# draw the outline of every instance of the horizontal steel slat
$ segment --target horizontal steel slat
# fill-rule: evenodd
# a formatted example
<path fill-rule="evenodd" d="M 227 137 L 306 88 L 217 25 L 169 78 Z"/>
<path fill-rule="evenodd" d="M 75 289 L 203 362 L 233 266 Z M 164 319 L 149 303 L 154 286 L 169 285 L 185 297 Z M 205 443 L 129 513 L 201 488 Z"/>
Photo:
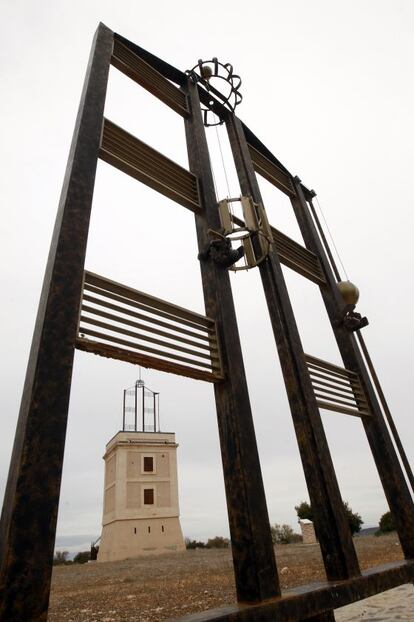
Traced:
<path fill-rule="evenodd" d="M 146 86 L 153 87 L 156 91 L 155 95 L 165 103 L 184 116 L 187 116 L 188 112 L 186 97 L 184 93 L 170 83 L 151 68 L 141 59 L 132 61 L 124 55 L 117 55 L 113 60 L 113 65 L 125 73 L 130 69 L 132 74 L 129 76 L 145 88 Z M 120 64 L 125 65 L 120 67 Z"/>
<path fill-rule="evenodd" d="M 101 355 L 144 365 L 144 359 L 153 368 L 207 380 L 202 374 L 213 374 L 215 382 L 222 378 L 220 354 L 218 344 L 215 321 L 209 318 L 150 295 L 85 270 L 82 296 L 81 313 L 79 318 L 77 348 Z M 137 307 L 146 313 L 137 313 L 129 307 Z M 157 320 L 157 316 L 168 318 L 169 322 Z M 143 320 L 140 322 L 134 321 L 131 317 Z M 107 298 L 120 304 L 109 303 Z M 190 335 L 191 339 L 180 335 Z M 165 329 L 160 331 L 159 324 Z M 191 330 L 181 326 L 189 326 Z"/>
<path fill-rule="evenodd" d="M 110 136 L 109 134 L 104 136 L 102 147 L 133 165 L 152 175 L 159 173 L 160 169 L 160 165 L 162 165 L 163 178 L 167 178 L 174 183 L 179 185 L 188 192 L 193 193 L 196 199 L 196 185 L 193 179 L 190 178 L 179 170 L 177 170 L 165 163 L 161 164 L 158 155 L 155 156 L 150 152 L 142 147 L 139 151 L 131 142 L 123 141 L 119 135 Z"/>
<path fill-rule="evenodd" d="M 210 336 L 206 333 L 204 334 L 200 333 L 200 334 L 182 327 L 159 320 L 158 318 L 159 312 L 155 318 L 149 315 L 145 315 L 132 310 L 125 307 L 121 307 L 105 300 L 99 299 L 84 293 L 83 296 L 83 301 L 90 302 L 98 306 L 93 308 L 95 313 L 96 308 L 101 307 L 122 313 L 157 326 L 161 326 L 170 330 L 170 331 L 179 333 L 214 344 L 215 343 L 215 338 Z M 146 326 L 145 328 L 156 333 L 157 331 L 161 334 L 166 331 L 160 331 L 156 328 Z M 196 343 L 191 340 L 180 337 L 181 340 L 187 343 Z M 199 347 L 209 348 L 209 346 L 199 343 Z M 105 315 L 101 309 L 100 314 Z M 83 304 L 82 308 L 87 308 Z"/>
<path fill-rule="evenodd" d="M 109 335 L 80 326 L 79 331 L 83 334 L 88 335 L 114 343 L 127 346 L 136 350 L 151 353 L 164 358 L 182 362 L 192 365 L 209 369 L 219 368 L 209 364 L 166 352 L 140 344 Z"/>
<path fill-rule="evenodd" d="M 365 396 L 361 393 L 356 391 L 342 392 L 334 390 L 330 388 L 324 387 L 319 385 L 312 381 L 312 384 L 315 392 L 320 392 L 325 394 L 334 396 L 353 401 L 359 400 L 361 401 L 365 401 Z"/>
<path fill-rule="evenodd" d="M 309 267 L 322 277 L 323 275 L 320 265 L 316 256 L 304 247 L 290 239 L 288 243 L 285 238 L 280 236 L 278 231 L 272 227 L 271 228 L 275 245 L 278 252 L 284 253 L 288 256 L 299 260 L 301 264 Z"/>
<path fill-rule="evenodd" d="M 323 409 L 341 413 L 343 414 L 347 414 L 358 417 L 365 416 L 371 416 L 371 413 L 368 411 L 364 411 L 356 409 L 349 408 L 338 405 L 334 405 L 325 401 L 317 400 L 317 405 Z"/>
<path fill-rule="evenodd" d="M 343 397 L 349 399 L 349 398 L 361 401 L 366 401 L 365 395 L 360 384 L 349 385 L 347 386 L 335 384 L 336 385 L 329 385 L 326 383 L 321 383 L 319 379 L 311 378 L 312 385 L 315 391 L 319 391 L 329 393 Z"/>
<path fill-rule="evenodd" d="M 323 279 L 322 273 L 318 268 L 318 264 L 310 258 L 302 255 L 296 251 L 296 249 L 291 248 L 284 246 L 279 245 L 277 240 L 274 241 L 275 245 L 276 251 L 280 256 L 284 256 L 286 259 L 290 260 L 295 263 L 300 267 L 313 273 L 321 279 Z"/>
<path fill-rule="evenodd" d="M 196 213 L 200 212 L 201 208 L 199 203 L 194 201 L 191 196 L 182 193 L 161 181 L 158 176 L 154 177 L 114 155 L 102 148 L 101 148 L 99 156 L 103 160 L 121 171 L 160 193 L 179 204 Z"/>
<path fill-rule="evenodd" d="M 155 318 L 161 317 L 169 320 L 173 322 L 179 322 L 179 325 L 187 326 L 195 330 L 204 331 L 198 334 L 190 331 L 186 334 L 191 334 L 195 337 L 209 339 L 214 333 L 214 327 L 208 328 L 185 319 L 179 318 L 163 311 L 138 302 L 132 299 L 125 299 L 125 297 L 89 284 L 85 284 L 85 290 L 100 296 L 114 300 L 122 304 L 126 304 L 130 307 L 136 308 L 155 315 L 157 317 L 148 316 L 148 320 L 159 325 L 165 325 L 165 327 L 169 328 L 171 324 L 159 321 Z M 188 329 L 183 329 L 179 332 L 183 332 Z M 178 324 L 176 328 L 178 331 Z"/>
<path fill-rule="evenodd" d="M 342 384 L 346 386 L 354 385 L 358 383 L 357 379 L 351 379 L 344 376 L 332 374 L 331 371 L 323 368 L 314 368 L 308 365 L 308 370 L 311 376 L 315 376 L 315 377 L 324 379 L 334 383 Z"/>
<path fill-rule="evenodd" d="M 155 316 L 138 313 L 127 307 L 120 307 L 109 302 L 107 300 L 94 298 L 94 297 L 84 293 L 83 300 L 117 311 L 121 312 L 132 317 L 146 321 L 182 334 L 188 335 L 197 339 L 204 340 L 215 343 L 215 337 L 203 327 L 197 326 L 195 328 L 207 331 L 202 333 L 197 333 L 182 327 L 182 325 L 194 327 L 193 323 L 180 319 L 180 325 L 174 325 L 158 319 L 158 317 L 164 317 L 171 320 L 171 315 L 158 310 L 154 311 L 147 306 L 131 300 L 127 301 L 122 297 L 109 292 L 104 292 L 106 297 L 150 313 Z M 87 291 L 91 291 L 100 295 L 104 294 L 101 289 L 87 284 Z"/>
<path fill-rule="evenodd" d="M 251 157 L 255 170 L 276 187 L 289 196 L 295 196 L 295 191 L 289 175 L 265 157 L 249 144 L 248 145 Z"/>
<path fill-rule="evenodd" d="M 119 333 L 131 337 L 152 343 L 171 350 L 185 353 L 196 357 L 205 359 L 209 361 L 213 360 L 218 360 L 218 357 L 207 354 L 176 345 L 175 343 L 168 342 L 146 335 L 139 333 L 111 324 L 98 320 L 94 318 L 81 315 L 80 321 L 87 324 L 91 324 L 100 328 L 102 328 L 112 332 Z M 175 337 L 170 337 L 168 338 L 172 339 Z"/>
<path fill-rule="evenodd" d="M 116 154 L 120 154 L 126 159 L 132 163 L 142 167 L 148 166 L 150 172 L 154 172 L 151 163 L 157 170 L 162 167 L 163 174 L 169 175 L 172 180 L 193 192 L 197 192 L 197 181 L 194 175 L 140 140 L 114 125 L 106 120 L 102 140 L 102 147 L 105 149 L 110 149 L 114 150 Z"/>
<path fill-rule="evenodd" d="M 168 302 L 132 288 L 126 286 L 96 274 L 85 270 L 84 283 L 85 289 L 87 285 L 94 285 L 108 291 L 114 292 L 122 296 L 127 299 L 135 300 L 144 304 L 149 307 L 156 309 L 160 309 L 167 312 L 170 316 L 180 319 L 182 318 L 190 320 L 195 325 L 199 325 L 206 328 L 214 328 L 215 324 L 214 320 L 205 316 Z"/>
<path fill-rule="evenodd" d="M 145 75 L 151 77 L 152 81 L 157 84 L 162 85 L 166 92 L 173 96 L 185 106 L 185 94 L 181 91 L 141 58 L 135 54 L 128 48 L 118 41 L 116 41 L 114 45 L 113 55 L 132 68 L 137 70 L 137 72 Z"/>
<path fill-rule="evenodd" d="M 275 244 L 276 249 L 280 262 L 308 279 L 318 284 L 324 283 L 326 282 L 319 264 L 319 262 L 313 253 L 292 240 L 290 241 L 305 252 L 305 257 L 309 259 L 309 265 L 305 266 L 301 259 L 297 261 L 292 257 L 288 250 L 284 252 L 280 250 L 278 243 L 275 238 L 279 236 L 285 240 L 291 240 L 289 238 L 273 227 L 271 227 L 272 234 L 274 238 Z M 244 220 L 232 215 L 232 221 L 237 225 L 241 227 L 245 226 Z M 315 258 L 315 263 L 313 263 L 313 258 Z"/>
<path fill-rule="evenodd" d="M 188 116 L 189 112 L 186 95 L 165 78 L 161 74 L 119 41 L 115 40 L 112 61 L 113 66 L 142 86 L 182 116 Z"/>
<path fill-rule="evenodd" d="M 296 272 L 305 278 L 319 285 L 324 284 L 325 280 L 319 274 L 319 273 L 310 268 L 306 268 L 301 265 L 282 253 L 278 253 L 278 256 L 281 264 L 282 264 Z"/>
<path fill-rule="evenodd" d="M 86 305 L 82 304 L 81 310 L 93 316 L 101 317 L 110 320 L 119 324 L 123 324 L 156 335 L 172 340 L 189 345 L 201 350 L 207 350 L 213 356 L 214 352 L 218 348 L 181 337 L 175 334 L 175 331 L 168 332 L 157 329 L 152 326 L 145 325 L 114 314 L 105 312 L 100 309 L 93 308 Z M 81 317 L 87 322 L 90 315 Z M 147 338 L 143 336 L 142 338 Z"/>
<path fill-rule="evenodd" d="M 105 131 L 102 144 L 103 148 L 111 147 L 121 153 L 133 163 L 136 161 L 139 165 L 143 164 L 148 166 L 153 165 L 158 169 L 161 163 L 163 167 L 163 172 L 169 175 L 178 182 L 193 190 L 198 188 L 195 176 L 185 169 L 181 167 L 141 141 L 125 132 L 122 134 L 108 124 Z"/>
<path fill-rule="evenodd" d="M 215 383 L 222 380 L 222 375 L 217 371 L 208 371 L 159 358 L 154 357 L 135 351 L 125 349 L 119 346 L 78 337 L 76 341 L 76 348 L 80 350 L 104 357 L 122 361 L 148 368 L 156 369 L 161 371 L 208 382 Z"/>
<path fill-rule="evenodd" d="M 120 68 L 121 71 L 131 69 L 133 75 L 130 77 L 140 83 L 143 81 L 148 82 L 148 86 L 153 86 L 160 92 L 156 95 L 169 100 L 164 102 L 179 107 L 177 111 L 183 114 L 188 113 L 187 99 L 185 94 L 142 59 L 120 43 L 118 41 L 114 48 L 112 64 L 118 68 L 116 61 L 120 62 L 125 66 Z"/>
<path fill-rule="evenodd" d="M 317 404 L 321 408 L 355 416 L 370 416 L 370 408 L 358 376 L 355 372 L 345 369 L 309 355 L 305 355 L 305 358 Z"/>
<path fill-rule="evenodd" d="M 331 372 L 336 375 L 339 375 L 351 378 L 358 378 L 357 374 L 354 372 L 322 360 L 310 355 L 305 355 L 308 365 L 319 368 L 327 370 Z"/>
<path fill-rule="evenodd" d="M 201 211 L 197 179 L 192 173 L 181 167 L 141 141 L 135 138 L 109 121 L 105 120 L 100 152 L 100 158 L 143 183 L 194 212 Z M 125 140 L 123 148 L 119 145 Z M 151 164 L 157 163 L 157 167 Z"/>
<path fill-rule="evenodd" d="M 350 399 L 342 400 L 334 396 L 323 394 L 321 394 L 315 391 L 315 398 L 325 400 L 333 405 L 340 404 L 338 405 L 343 405 L 349 407 L 354 407 L 359 410 L 361 408 L 358 404 L 354 398 L 354 400 Z"/>
<path fill-rule="evenodd" d="M 123 161 L 134 169 L 141 172 L 149 178 L 158 179 L 162 180 L 163 184 L 179 194 L 186 196 L 192 200 L 197 202 L 197 193 L 190 179 L 181 179 L 171 171 L 163 169 L 160 165 L 148 158 L 142 154 L 128 152 L 128 150 L 118 145 L 111 138 L 103 143 L 101 149 L 111 155 L 116 157 L 118 160 Z"/>

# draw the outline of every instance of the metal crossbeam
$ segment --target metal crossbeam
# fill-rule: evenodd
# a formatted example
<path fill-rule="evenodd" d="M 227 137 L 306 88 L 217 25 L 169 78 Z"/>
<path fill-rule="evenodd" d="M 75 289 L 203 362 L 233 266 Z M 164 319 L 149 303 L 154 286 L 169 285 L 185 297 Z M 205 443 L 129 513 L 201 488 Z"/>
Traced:
<path fill-rule="evenodd" d="M 321 285 L 326 282 L 324 276 L 320 263 L 316 255 L 297 242 L 281 232 L 271 225 L 271 230 L 274 246 L 280 260 L 280 262 L 316 284 Z M 231 218 L 234 223 L 241 227 L 245 226 L 244 221 L 231 213 Z"/>
<path fill-rule="evenodd" d="M 263 155 L 256 149 L 252 145 L 248 144 L 248 147 L 255 171 L 261 175 L 285 194 L 289 196 L 293 196 L 296 194 L 290 175 L 276 165 Z"/>
<path fill-rule="evenodd" d="M 217 608 L 183 617 L 169 622 L 274 622 L 279 620 L 286 622 L 296 622 L 320 615 L 384 591 L 414 581 L 414 560 L 394 562 L 363 571 L 361 576 L 341 581 L 334 581 L 310 584 L 286 591 L 281 597 L 273 598 L 259 604 L 238 604 Z"/>
<path fill-rule="evenodd" d="M 187 208 L 194 212 L 201 211 L 197 177 L 168 158 L 110 121 L 105 119 L 99 156 L 103 160 Z"/>
<path fill-rule="evenodd" d="M 317 403 L 320 408 L 356 416 L 371 416 L 370 409 L 359 378 L 357 374 L 349 370 L 345 369 L 309 355 L 305 355 L 307 365 Z"/>
<path fill-rule="evenodd" d="M 222 378 L 221 363 L 218 342 L 214 320 L 177 306 L 139 291 L 86 271 L 84 282 L 76 348 L 107 357 L 194 378 L 215 382 Z"/>
<path fill-rule="evenodd" d="M 114 46 L 111 64 L 130 78 L 142 86 L 166 104 L 180 115 L 185 117 L 189 115 L 189 111 L 185 94 L 130 49 L 117 39 L 114 39 Z"/>

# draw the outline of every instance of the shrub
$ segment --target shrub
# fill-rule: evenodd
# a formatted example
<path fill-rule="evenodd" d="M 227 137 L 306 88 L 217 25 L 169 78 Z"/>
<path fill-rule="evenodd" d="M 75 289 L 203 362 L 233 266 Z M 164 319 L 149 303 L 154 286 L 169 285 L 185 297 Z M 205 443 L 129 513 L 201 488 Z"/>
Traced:
<path fill-rule="evenodd" d="M 352 535 L 353 535 L 361 530 L 361 526 L 363 523 L 361 516 L 357 513 L 352 511 L 352 509 L 347 501 L 343 502 L 345 511 L 351 531 Z M 313 515 L 311 506 L 307 501 L 302 501 L 298 506 L 294 506 L 296 511 L 299 519 L 305 520 L 305 519 L 313 521 Z"/>
<path fill-rule="evenodd" d="M 189 538 L 185 538 L 185 543 L 186 549 L 192 550 L 206 547 L 205 543 L 200 541 L 192 540 Z"/>
<path fill-rule="evenodd" d="M 271 526 L 271 530 L 272 542 L 275 544 L 289 544 L 289 543 L 301 541 L 302 537 L 298 534 L 295 534 L 291 526 L 286 524 L 281 525 L 277 523 Z"/>
<path fill-rule="evenodd" d="M 53 561 L 53 565 L 61 565 L 69 563 L 68 560 L 69 551 L 55 551 Z"/>
<path fill-rule="evenodd" d="M 297 513 L 298 518 L 304 520 L 309 520 L 313 522 L 313 515 L 311 507 L 309 503 L 305 501 L 302 501 L 298 506 L 294 506 Z"/>
<path fill-rule="evenodd" d="M 76 554 L 73 560 L 74 563 L 77 563 L 82 564 L 88 562 L 91 558 L 91 556 L 90 551 L 83 551 Z"/>
<path fill-rule="evenodd" d="M 228 548 L 230 545 L 230 540 L 227 538 L 217 536 L 211 539 L 208 539 L 206 546 L 206 548 L 221 548 L 219 549 Z"/>
<path fill-rule="evenodd" d="M 382 533 L 386 533 L 391 532 L 396 530 L 396 527 L 393 515 L 390 511 L 388 511 L 381 516 L 379 523 L 379 532 Z"/>
<path fill-rule="evenodd" d="M 352 535 L 359 532 L 363 523 L 361 516 L 357 513 L 352 511 L 352 509 L 349 505 L 348 502 L 344 502 L 344 507 L 349 524 L 351 531 Z"/>

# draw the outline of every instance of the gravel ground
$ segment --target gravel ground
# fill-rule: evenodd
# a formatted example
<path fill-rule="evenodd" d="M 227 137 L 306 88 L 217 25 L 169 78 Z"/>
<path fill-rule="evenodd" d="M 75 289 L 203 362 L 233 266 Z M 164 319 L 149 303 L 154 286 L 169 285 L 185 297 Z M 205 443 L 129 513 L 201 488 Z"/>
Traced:
<path fill-rule="evenodd" d="M 54 567 L 49 617 L 49 622 L 156 622 L 232 603 L 236 601 L 231 554 L 229 550 L 218 550 L 210 549 L 133 559 L 120 562 L 95 563 Z M 322 561 L 318 545 L 291 544 L 276 547 L 276 555 L 282 589 L 325 579 Z M 380 537 L 370 536 L 356 538 L 355 542 L 361 567 L 366 568 L 401 559 L 402 552 L 395 534 Z M 411 618 L 400 617 L 353 617 L 348 620 L 397 620 L 414 619 L 414 611 Z M 345 622 L 348 618 L 340 617 L 347 608 L 343 608 L 338 614 L 338 619 Z M 358 616 L 360 612 L 352 614 Z"/>

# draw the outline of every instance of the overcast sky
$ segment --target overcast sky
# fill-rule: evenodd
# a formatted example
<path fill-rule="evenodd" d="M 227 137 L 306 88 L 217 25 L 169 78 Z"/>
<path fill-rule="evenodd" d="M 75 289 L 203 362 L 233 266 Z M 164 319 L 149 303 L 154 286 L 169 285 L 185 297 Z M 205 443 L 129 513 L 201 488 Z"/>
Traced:
<path fill-rule="evenodd" d="M 76 113 L 93 35 L 99 21 L 182 70 L 192 67 L 199 58 L 231 62 L 242 77 L 243 100 L 237 114 L 294 174 L 298 174 L 306 185 L 315 188 L 349 276 L 361 289 L 359 309 L 371 321 L 364 333 L 410 461 L 414 460 L 412 369 L 414 326 L 412 321 L 413 223 L 412 174 L 414 163 L 413 3 L 408 0 L 294 1 L 218 2 L 154 1 L 150 3 L 123 0 L 61 1 L 0 0 L 2 29 L 0 66 L 2 89 L 0 124 L 2 237 L 0 279 L 3 302 L 1 308 L 1 382 L 0 491 L 3 495 L 37 306 Z M 192 213 L 100 161 L 98 167 L 86 267 L 102 275 L 199 312 L 204 312 Z M 231 276 L 271 522 L 296 524 L 295 503 L 308 499 L 275 347 L 257 269 Z M 121 426 L 122 389 L 137 380 L 137 367 L 76 352 L 58 526 L 59 542 L 82 542 L 101 531 L 104 445 Z M 184 534 L 198 539 L 228 534 L 228 528 L 212 387 L 208 384 L 144 369 L 143 377 L 149 387 L 161 394 L 161 429 L 175 432 L 178 441 L 181 518 Z M 345 415 L 322 413 L 344 500 L 360 513 L 366 525 L 375 524 L 387 507 L 360 420 Z M 112 67 L 105 116 L 184 166 L 188 166 L 182 118 Z M 286 269 L 286 275 L 305 351 L 335 363 L 341 363 L 317 287 Z M 300 242 L 301 238 L 287 198 L 261 179 L 264 201 L 272 224 Z M 227 195 L 214 129 L 208 130 L 220 198 Z M 240 194 L 226 143 L 225 130 L 220 131 L 233 196 Z"/>

